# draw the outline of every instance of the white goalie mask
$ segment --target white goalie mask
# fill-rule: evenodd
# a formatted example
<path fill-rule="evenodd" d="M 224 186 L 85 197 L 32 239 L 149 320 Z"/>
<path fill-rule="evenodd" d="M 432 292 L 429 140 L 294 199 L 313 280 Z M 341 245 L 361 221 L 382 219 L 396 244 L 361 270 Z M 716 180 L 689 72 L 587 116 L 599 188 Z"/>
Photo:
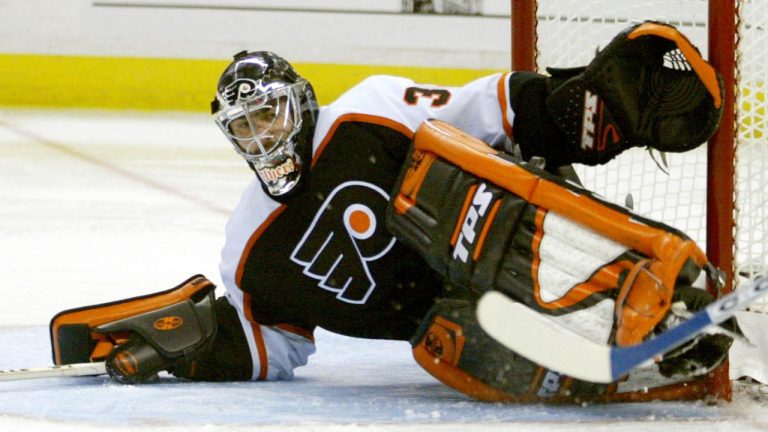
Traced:
<path fill-rule="evenodd" d="M 307 174 L 305 166 L 309 164 L 311 155 L 311 141 L 317 110 L 317 105 L 310 84 L 296 74 L 287 62 L 271 53 L 260 52 L 238 55 L 222 76 L 213 109 L 216 123 L 233 145 L 237 153 L 245 159 L 258 176 L 268 193 L 275 198 L 287 196 Z"/>

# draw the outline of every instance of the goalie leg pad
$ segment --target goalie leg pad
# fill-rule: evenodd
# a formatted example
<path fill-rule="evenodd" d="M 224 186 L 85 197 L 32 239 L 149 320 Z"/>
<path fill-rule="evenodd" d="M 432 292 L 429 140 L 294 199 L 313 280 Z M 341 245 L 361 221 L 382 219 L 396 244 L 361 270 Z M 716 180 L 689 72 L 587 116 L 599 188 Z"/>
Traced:
<path fill-rule="evenodd" d="M 641 341 L 662 319 L 669 309 L 674 288 L 679 284 L 690 285 L 707 262 L 704 253 L 682 233 L 666 225 L 646 219 L 626 209 L 604 202 L 587 191 L 541 171 L 510 160 L 478 140 L 442 122 L 425 122 L 416 133 L 407 165 L 401 173 L 387 217 L 388 228 L 396 237 L 422 254 L 433 269 L 454 283 L 480 293 L 494 288 L 540 312 L 557 315 L 584 309 L 606 298 L 616 299 L 617 345 L 632 345 Z"/>
<path fill-rule="evenodd" d="M 58 365 L 95 361 L 103 361 L 115 356 L 115 347 L 137 337 L 151 345 L 158 353 L 167 358 L 187 359 L 200 350 L 214 337 L 216 325 L 215 315 L 212 307 L 215 285 L 202 276 L 198 275 L 169 290 L 135 298 L 63 311 L 58 314 L 51 320 L 50 331 L 54 363 Z"/>
<path fill-rule="evenodd" d="M 542 368 L 510 351 L 483 332 L 475 318 L 474 303 L 463 300 L 439 300 L 425 318 L 420 328 L 411 340 L 414 358 L 420 366 L 443 383 L 477 400 L 492 402 L 532 402 L 543 401 L 557 403 L 577 403 L 601 398 L 614 387 L 610 386 L 579 381 Z"/>

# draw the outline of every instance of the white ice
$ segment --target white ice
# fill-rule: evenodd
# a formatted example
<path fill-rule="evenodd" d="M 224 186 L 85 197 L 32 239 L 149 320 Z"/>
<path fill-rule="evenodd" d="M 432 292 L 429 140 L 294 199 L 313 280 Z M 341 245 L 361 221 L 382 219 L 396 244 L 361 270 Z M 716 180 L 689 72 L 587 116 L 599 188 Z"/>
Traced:
<path fill-rule="evenodd" d="M 208 116 L 192 114 L 14 110 L 0 110 L 0 273 L 3 295 L 0 301 L 0 370 L 51 364 L 47 323 L 60 310 L 168 289 L 192 274 L 203 273 L 220 286 L 217 268 L 226 218 L 252 174 L 229 147 Z M 477 403 L 435 381 L 412 361 L 408 343 L 352 339 L 317 331 L 318 350 L 306 367 L 298 369 L 294 382 L 216 384 L 179 382 L 164 376 L 163 383 L 137 386 L 116 385 L 104 377 L 51 379 L 0 383 L 0 430 L 86 431 L 107 430 L 176 431 L 287 430 L 318 431 L 589 431 L 763 431 L 768 430 L 768 397 L 755 387 L 737 385 L 733 403 L 655 403 L 581 406 L 509 405 Z"/>

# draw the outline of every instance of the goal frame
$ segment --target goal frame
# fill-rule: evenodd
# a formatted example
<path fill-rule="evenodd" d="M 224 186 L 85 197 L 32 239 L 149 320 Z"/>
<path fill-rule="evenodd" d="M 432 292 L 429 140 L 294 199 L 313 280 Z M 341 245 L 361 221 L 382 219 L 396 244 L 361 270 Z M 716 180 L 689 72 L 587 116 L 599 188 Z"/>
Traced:
<path fill-rule="evenodd" d="M 721 73 L 724 83 L 724 105 L 722 121 L 717 131 L 707 145 L 707 189 L 706 222 L 707 238 L 706 251 L 709 261 L 724 272 L 725 283 L 721 293 L 728 293 L 734 289 L 735 259 L 735 186 L 736 172 L 735 161 L 736 123 L 735 108 L 737 28 L 737 0 L 708 0 L 708 61 Z M 512 71 L 537 71 L 537 0 L 511 0 L 511 29 Z M 707 377 L 699 381 L 683 386 L 660 390 L 646 398 L 642 395 L 627 395 L 627 400 L 663 399 L 667 400 L 716 398 L 730 401 L 732 397 L 732 388 L 728 372 L 728 364 L 726 362 Z M 717 161 L 732 161 L 718 165 Z M 722 181 L 731 178 L 732 182 Z"/>

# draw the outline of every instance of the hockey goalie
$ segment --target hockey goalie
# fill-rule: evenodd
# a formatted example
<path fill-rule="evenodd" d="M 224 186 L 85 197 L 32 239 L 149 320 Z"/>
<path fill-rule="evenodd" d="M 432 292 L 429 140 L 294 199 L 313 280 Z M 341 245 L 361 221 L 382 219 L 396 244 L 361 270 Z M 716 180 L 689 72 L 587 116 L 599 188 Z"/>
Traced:
<path fill-rule="evenodd" d="M 480 328 L 474 310 L 481 295 L 497 291 L 554 322 L 604 345 L 634 346 L 672 327 L 713 301 L 709 292 L 692 286 L 702 272 L 715 276 L 704 254 L 683 232 L 601 200 L 565 174 L 570 163 L 601 164 L 630 147 L 647 147 L 665 151 L 685 151 L 700 145 L 714 132 L 720 119 L 722 90 L 718 76 L 683 35 L 671 26 L 650 22 L 629 27 L 582 69 L 552 70 L 550 75 L 523 73 L 496 74 L 459 87 L 429 86 L 398 77 L 374 76 L 351 89 L 332 104 L 319 109 L 311 86 L 285 60 L 270 52 L 239 52 L 221 76 L 212 109 L 218 126 L 255 175 L 228 223 L 221 268 L 226 294 L 215 299 L 213 283 L 198 275 L 167 291 L 61 312 L 52 319 L 50 330 L 55 364 L 105 362 L 108 373 L 123 383 L 147 382 L 164 370 L 184 380 L 288 380 L 315 350 L 315 327 L 354 337 L 411 341 L 416 362 L 448 386 L 479 400 L 516 402 L 535 401 L 568 402 L 629 400 L 631 376 L 609 384 L 577 380 L 540 366 L 495 341 Z M 666 355 L 646 371 L 657 380 L 639 386 L 683 385 L 719 365 L 725 358 L 733 334 L 724 331 L 701 335 Z M 670 60 L 686 67 L 669 67 Z"/>

